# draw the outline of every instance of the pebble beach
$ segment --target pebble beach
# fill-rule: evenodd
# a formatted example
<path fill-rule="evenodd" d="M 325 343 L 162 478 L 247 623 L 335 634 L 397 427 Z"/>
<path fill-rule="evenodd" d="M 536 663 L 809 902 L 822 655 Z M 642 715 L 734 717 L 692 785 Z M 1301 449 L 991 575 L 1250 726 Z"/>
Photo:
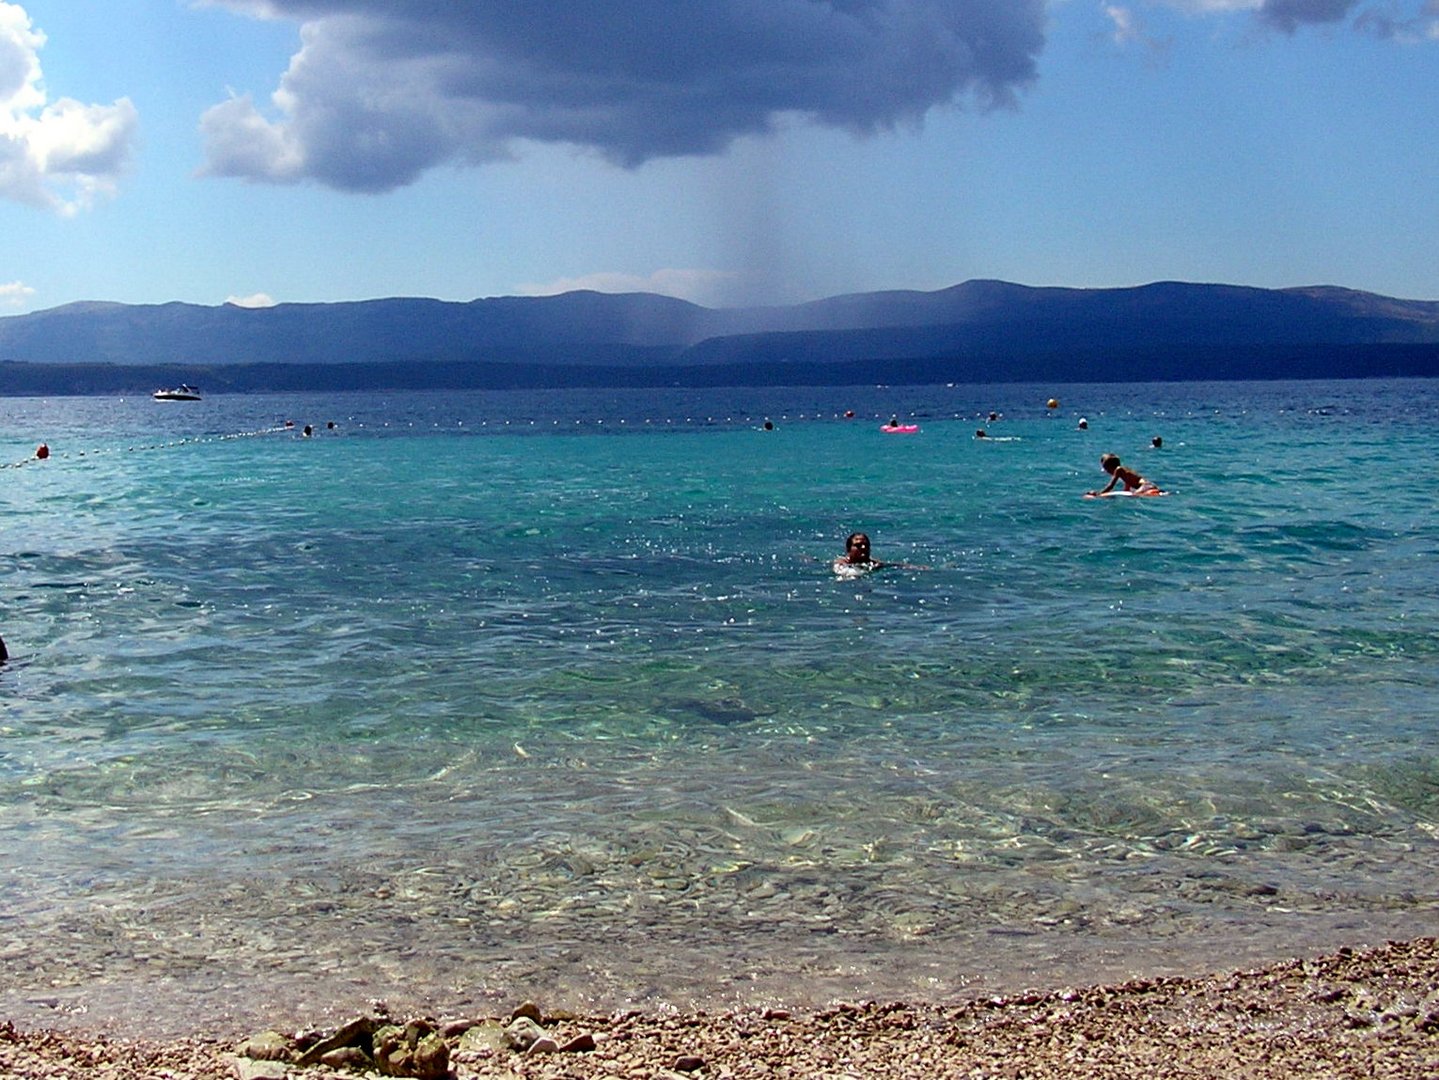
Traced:
<path fill-rule="evenodd" d="M 1270 1078 L 1313 1077 L 1417 1078 L 1439 1076 L 1439 940 L 1421 937 L 1197 978 L 1136 979 L 1113 985 L 1058 988 L 952 1002 L 841 1002 L 807 1012 L 768 1008 L 709 1014 L 547 1014 L 540 1003 L 521 1003 L 501 1016 L 479 1017 L 360 1017 L 338 1027 L 151 1040 L 138 1030 L 123 1035 L 30 1029 L 0 1022 L 0 1075 L 15 1080 L 78 1078 L 89 1080 L 327 1080 L 381 1072 L 438 1078 L 719 1077 L 1023 1077 Z M 383 1062 L 373 1055 L 398 1046 Z M 379 1031 L 394 1033 L 382 1048 Z"/>

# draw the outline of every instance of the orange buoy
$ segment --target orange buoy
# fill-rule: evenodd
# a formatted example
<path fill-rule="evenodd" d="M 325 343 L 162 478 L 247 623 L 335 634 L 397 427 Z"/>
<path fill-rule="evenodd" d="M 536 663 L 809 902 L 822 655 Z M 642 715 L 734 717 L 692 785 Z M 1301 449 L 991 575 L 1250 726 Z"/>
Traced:
<path fill-rule="evenodd" d="M 46 443 L 42 443 L 36 448 L 35 457 L 40 460 L 44 460 L 48 458 L 50 453 L 49 447 Z"/>

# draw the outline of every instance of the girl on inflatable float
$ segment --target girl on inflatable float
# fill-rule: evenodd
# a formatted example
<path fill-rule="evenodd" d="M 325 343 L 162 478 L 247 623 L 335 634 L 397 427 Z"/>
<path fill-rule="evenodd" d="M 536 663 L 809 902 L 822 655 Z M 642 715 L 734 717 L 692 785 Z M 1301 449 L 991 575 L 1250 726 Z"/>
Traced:
<path fill-rule="evenodd" d="M 1135 495 L 1161 495 L 1165 493 L 1154 483 L 1145 479 L 1132 469 L 1122 465 L 1119 457 L 1111 452 L 1101 455 L 1100 463 L 1103 470 L 1110 475 L 1110 482 L 1101 490 L 1088 492 L 1089 496 L 1096 497 L 1108 495 L 1120 481 L 1124 484 L 1124 493 Z"/>

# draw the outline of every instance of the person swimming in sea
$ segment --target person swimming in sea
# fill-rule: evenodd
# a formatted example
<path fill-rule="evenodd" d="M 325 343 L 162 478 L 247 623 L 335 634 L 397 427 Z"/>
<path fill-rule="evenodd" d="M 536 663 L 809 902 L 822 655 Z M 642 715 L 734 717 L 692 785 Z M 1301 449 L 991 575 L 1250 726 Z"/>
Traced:
<path fill-rule="evenodd" d="M 1100 458 L 1101 468 L 1110 475 L 1110 481 L 1103 489 L 1087 492 L 1092 496 L 1101 496 L 1110 493 L 1120 482 L 1124 483 L 1124 492 L 1139 494 L 1159 493 L 1160 489 L 1156 484 L 1144 478 L 1134 470 L 1123 465 L 1120 458 L 1112 453 L 1105 453 Z"/>
<path fill-rule="evenodd" d="M 881 567 L 883 564 L 872 558 L 870 538 L 864 533 L 856 531 L 847 537 L 845 543 L 845 553 L 834 560 L 833 568 L 837 574 L 854 574 L 863 573 Z"/>
<path fill-rule="evenodd" d="M 929 569 L 929 567 L 905 563 L 888 563 L 873 559 L 870 538 L 864 532 L 854 532 L 847 537 L 845 543 L 845 553 L 834 560 L 833 569 L 836 575 L 842 577 L 857 577 L 875 570 L 887 567 L 905 569 Z"/>

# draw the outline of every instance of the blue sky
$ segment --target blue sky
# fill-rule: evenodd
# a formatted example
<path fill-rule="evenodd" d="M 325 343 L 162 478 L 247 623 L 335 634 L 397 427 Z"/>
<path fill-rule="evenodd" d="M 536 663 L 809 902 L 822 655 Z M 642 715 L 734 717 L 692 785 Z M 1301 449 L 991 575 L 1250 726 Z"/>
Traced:
<path fill-rule="evenodd" d="M 1219 281 L 1267 287 L 1334 284 L 1413 299 L 1439 299 L 1439 0 L 260 0 L 0 0 L 0 316 L 93 299 L 131 303 L 318 302 L 402 295 L 458 300 L 579 288 L 665 292 L 712 306 L 793 302 L 874 289 L 937 289 L 975 277 L 1089 288 L 1164 280 Z"/>

